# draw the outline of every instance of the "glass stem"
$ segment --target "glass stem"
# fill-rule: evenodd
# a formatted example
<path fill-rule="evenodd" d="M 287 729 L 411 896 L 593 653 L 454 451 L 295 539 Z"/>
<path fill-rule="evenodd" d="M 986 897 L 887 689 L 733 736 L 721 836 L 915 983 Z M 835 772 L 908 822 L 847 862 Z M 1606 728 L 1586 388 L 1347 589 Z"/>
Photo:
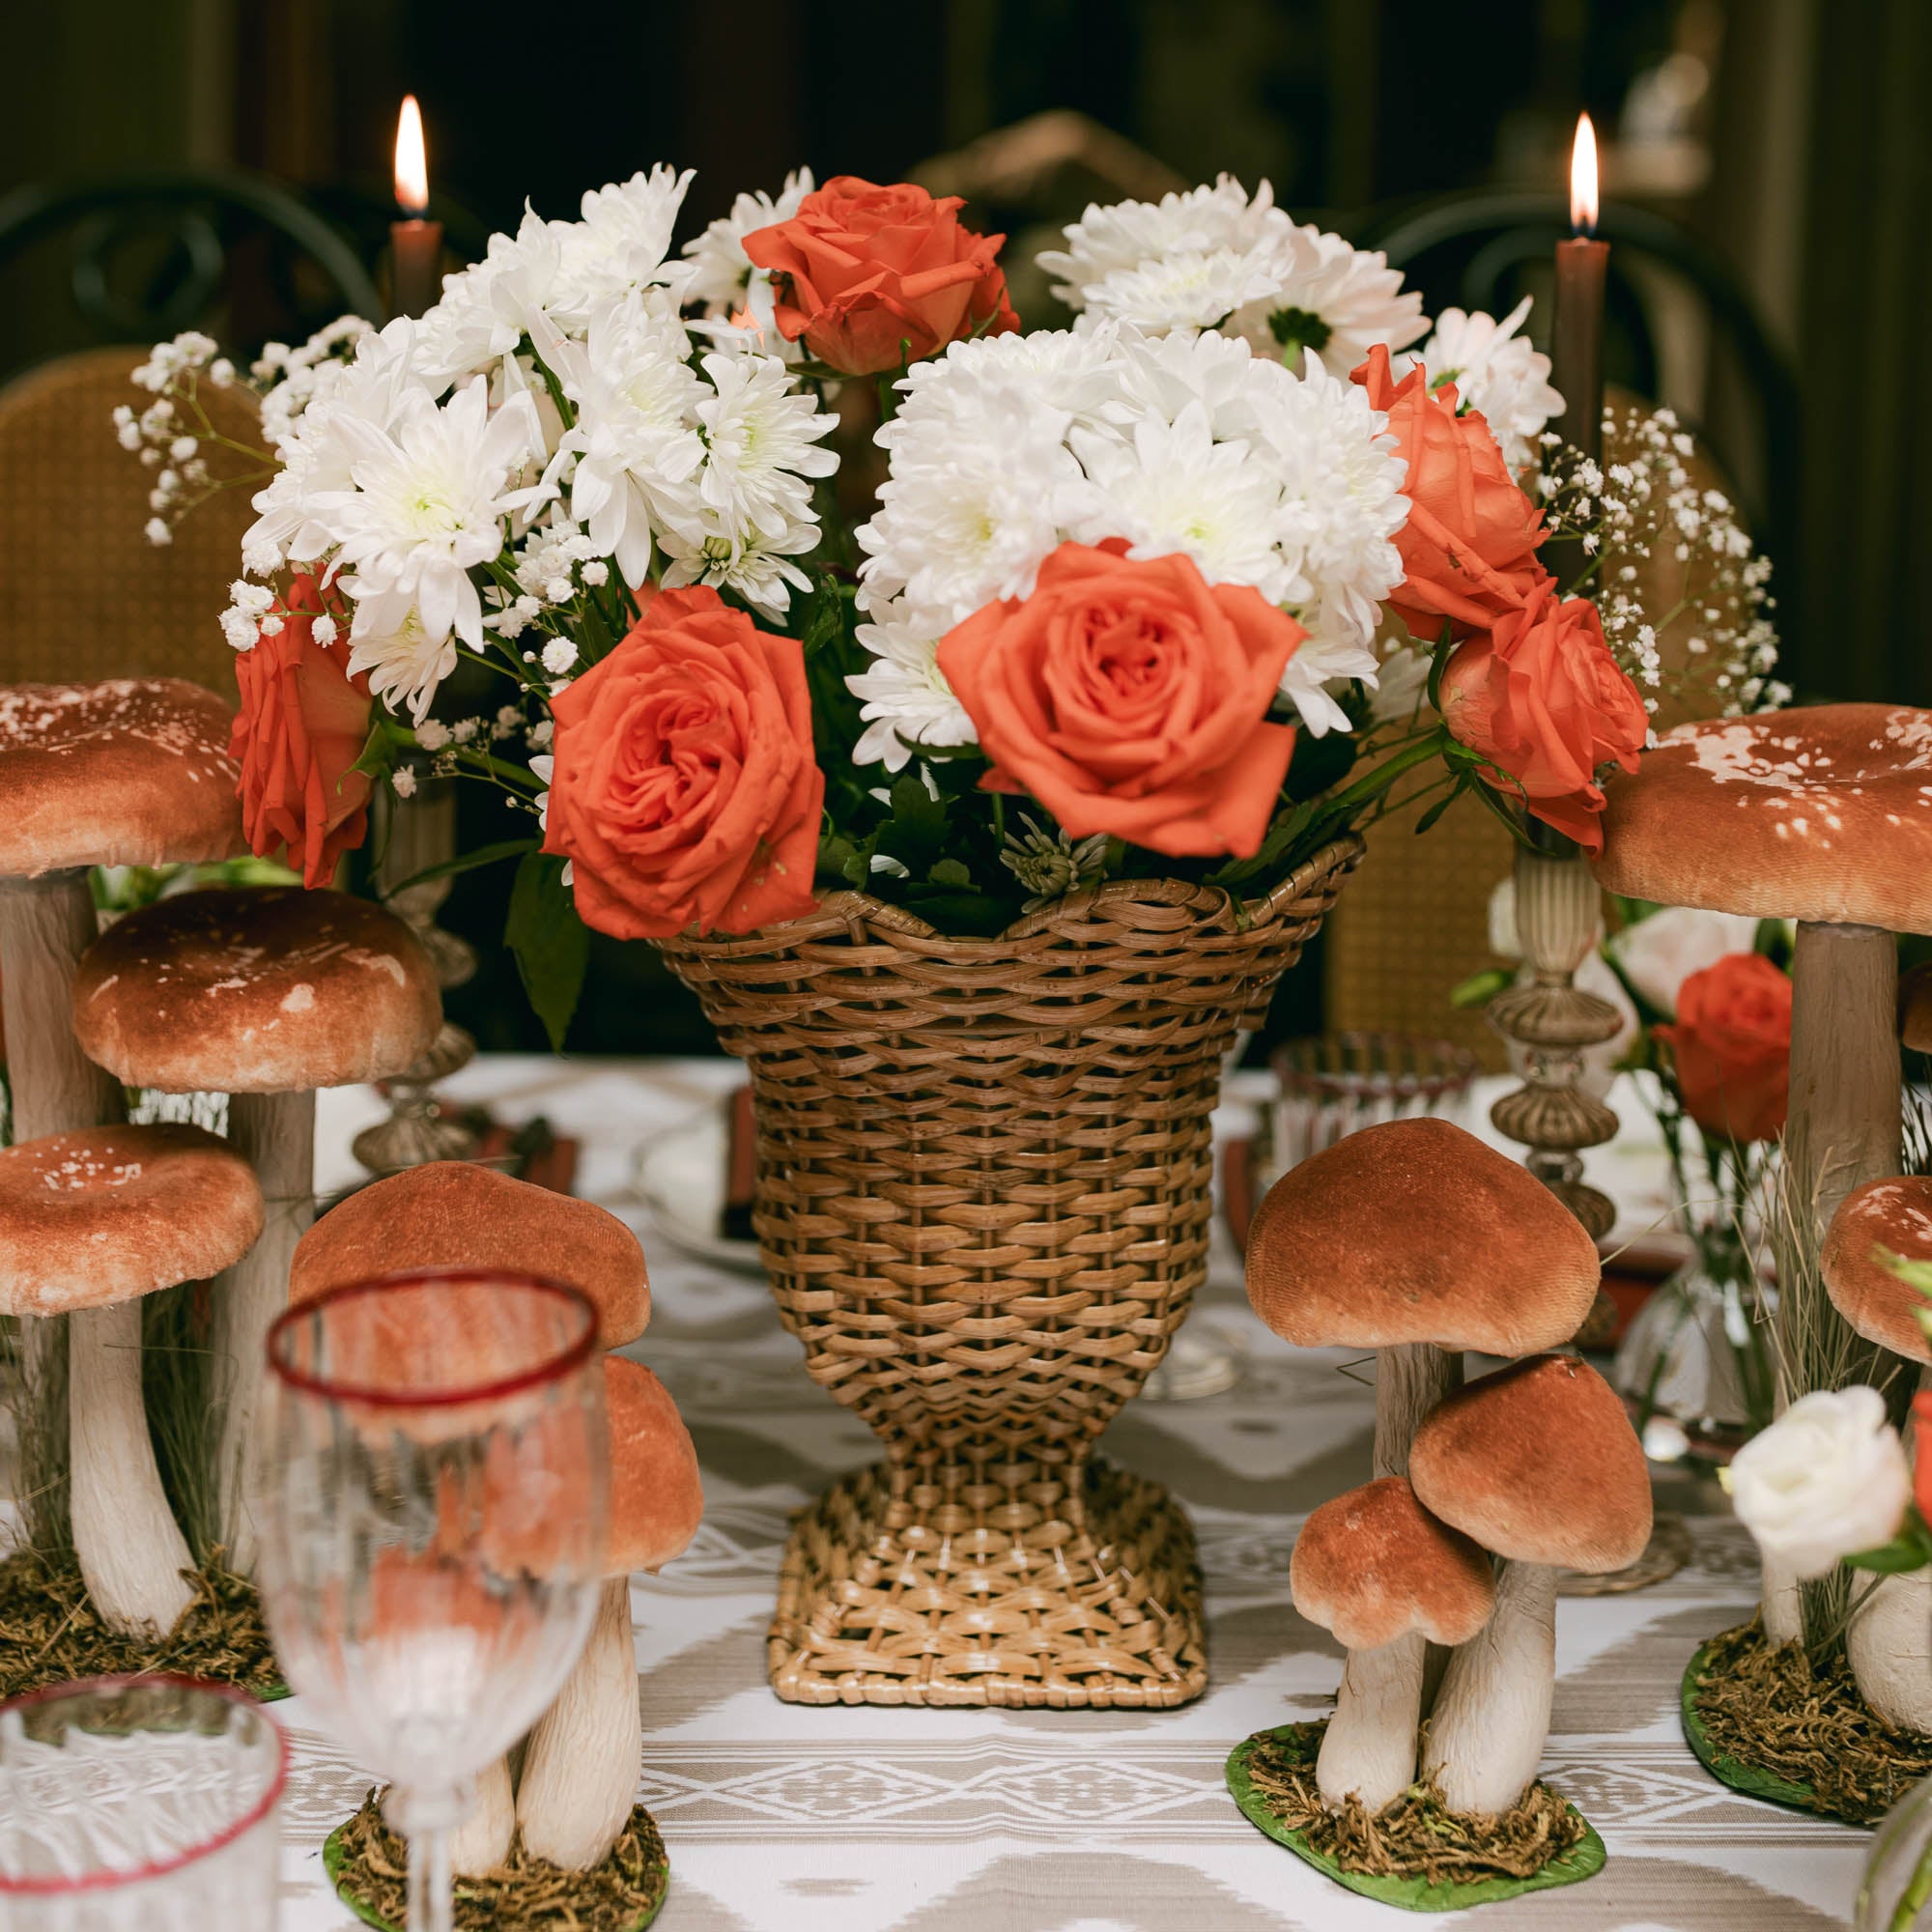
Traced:
<path fill-rule="evenodd" d="M 450 1835 L 447 1829 L 439 1828 L 412 1834 L 410 1838 L 407 1876 L 407 1932 L 453 1932 L 453 1889 L 450 1862 Z"/>

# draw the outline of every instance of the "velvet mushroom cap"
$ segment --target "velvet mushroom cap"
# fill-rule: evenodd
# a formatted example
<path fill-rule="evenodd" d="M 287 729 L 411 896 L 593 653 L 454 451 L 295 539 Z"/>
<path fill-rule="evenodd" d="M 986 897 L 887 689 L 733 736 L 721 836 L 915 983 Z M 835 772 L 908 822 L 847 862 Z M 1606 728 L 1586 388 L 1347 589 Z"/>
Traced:
<path fill-rule="evenodd" d="M 128 1085 L 171 1092 L 289 1093 L 391 1077 L 405 1070 L 428 1049 L 441 1023 L 440 1000 L 433 966 L 406 925 L 380 906 L 337 892 L 269 888 L 199 891 L 162 899 L 120 919 L 85 952 L 73 984 L 73 1029 L 83 1052 Z"/>
<path fill-rule="evenodd" d="M 1410 1481 L 1421 1503 L 1445 1521 L 1508 1559 L 1600 1575 L 1626 1567 L 1640 1555 L 1652 1531 L 1652 1497 L 1646 1462 L 1620 1398 L 1603 1378 L 1576 1357 L 1547 1354 L 1517 1362 L 1468 1384 L 1444 1400 L 1419 1427 L 1410 1453 Z"/>
<path fill-rule="evenodd" d="M 115 1305 L 183 1282 L 206 1279 L 240 1260 L 261 1235 L 264 1202 L 251 1166 L 218 1137 L 187 1124 L 106 1125 L 57 1133 L 0 1151 L 0 1314 L 44 1316 Z"/>
<path fill-rule="evenodd" d="M 702 1520 L 703 1502 L 696 1448 L 669 1394 L 651 1370 L 614 1354 L 605 1359 L 606 1394 L 611 1444 L 610 1524 L 605 1569 L 611 1577 L 657 1569 L 680 1554 L 690 1545 Z"/>
<path fill-rule="evenodd" d="M 1898 986 L 1898 1027 L 1901 1043 L 1910 1051 L 1932 1055 L 1932 962 L 1922 962 L 1901 975 Z"/>
<path fill-rule="evenodd" d="M 1821 1252 L 1821 1270 L 1833 1304 L 1861 1338 L 1921 1363 L 1932 1362 L 1932 1348 L 1917 1319 L 1918 1311 L 1932 1309 L 1932 1303 L 1880 1262 L 1875 1251 L 1881 1247 L 1911 1262 L 1932 1263 L 1932 1177 L 1907 1176 L 1865 1182 L 1846 1196 L 1835 1212 Z"/>
<path fill-rule="evenodd" d="M 1270 1188 L 1254 1221 L 1247 1245 L 1246 1283 L 1254 1311 L 1271 1330 L 1296 1346 L 1379 1348 L 1417 1344 L 1516 1356 L 1556 1346 L 1574 1335 L 1591 1310 L 1601 1271 L 1595 1244 L 1576 1217 L 1527 1171 L 1453 1123 L 1428 1118 L 1392 1122 L 1356 1131 L 1289 1171 Z"/>
<path fill-rule="evenodd" d="M 598 1308 L 600 1347 L 616 1348 L 641 1335 L 649 1320 L 650 1300 L 644 1254 L 635 1234 L 606 1209 L 473 1163 L 446 1161 L 412 1168 L 358 1190 L 320 1218 L 298 1242 L 290 1268 L 290 1302 L 302 1303 L 330 1289 L 396 1270 L 434 1266 L 540 1274 L 581 1289 Z"/>
<path fill-rule="evenodd" d="M 1470 1640 L 1488 1622 L 1494 1601 L 1493 1568 L 1477 1543 L 1434 1517 L 1419 1503 L 1408 1481 L 1392 1475 L 1330 1499 L 1309 1515 L 1296 1540 L 1290 1566 L 1293 1604 L 1303 1617 L 1327 1629 L 1350 1649 L 1372 1649 L 1414 1632 L 1450 1647 Z"/>
<path fill-rule="evenodd" d="M 228 755 L 231 709 L 216 696 L 184 679 L 115 679 L 91 685 L 18 685 L 0 688 L 0 875 L 20 876 L 93 865 L 156 865 L 222 860 L 243 849 L 236 763 Z"/>
<path fill-rule="evenodd" d="M 1932 712 L 1880 704 L 1852 703 L 1796 708 L 1750 717 L 1699 721 L 1673 727 L 1640 757 L 1636 773 L 1607 780 L 1604 851 L 1593 867 L 1600 883 L 1617 894 L 1672 904 L 1745 915 L 1878 926 L 1895 932 L 1932 933 Z"/>

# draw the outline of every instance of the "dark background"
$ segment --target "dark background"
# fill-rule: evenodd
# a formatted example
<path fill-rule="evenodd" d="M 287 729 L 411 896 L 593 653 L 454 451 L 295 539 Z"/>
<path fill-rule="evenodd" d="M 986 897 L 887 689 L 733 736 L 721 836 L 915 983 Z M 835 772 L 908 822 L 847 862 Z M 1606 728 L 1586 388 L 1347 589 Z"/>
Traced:
<path fill-rule="evenodd" d="M 1132 145 L 1138 166 L 1192 184 L 1230 169 L 1251 186 L 1264 175 L 1289 209 L 1378 243 L 1432 196 L 1559 186 L 1577 108 L 1597 117 L 1612 204 L 1667 217 L 1702 250 L 1698 275 L 1661 273 L 1630 251 L 1610 370 L 1705 427 L 1779 567 L 1786 673 L 1804 696 L 1932 701 L 1932 617 L 1915 576 L 1929 519 L 1918 457 L 1932 423 L 1918 368 L 1932 191 L 1932 9 L 1922 0 L 938 0 L 933 4 L 513 4 L 496 0 L 74 0 L 15 18 L 0 143 L 0 194 L 46 181 L 229 166 L 267 172 L 329 214 L 373 263 L 384 242 L 395 104 L 411 89 L 423 102 L 436 204 L 460 253 L 522 211 L 567 215 L 583 190 L 661 159 L 696 167 L 689 228 L 794 166 L 965 186 L 980 220 L 1010 231 L 1009 267 L 1023 320 L 1048 319 L 1024 266 L 1040 229 L 1124 190 L 1080 158 L 1016 183 L 970 143 L 1046 110 L 1073 109 Z M 73 308 L 59 242 L 10 251 L 0 202 L 0 377 L 103 335 Z M 696 1042 L 703 1031 L 630 957 L 602 962 L 572 1040 L 610 1048 Z M 511 1044 L 516 1008 L 487 977 L 465 1004 L 490 1043 Z M 1463 295 L 1470 253 L 1452 250 L 1415 265 L 1433 309 Z M 214 330 L 242 340 L 294 326 L 238 293 Z M 445 922 L 488 934 L 496 888 L 462 883 Z M 1742 303 L 1773 367 L 1744 355 L 1715 314 L 1724 298 Z"/>

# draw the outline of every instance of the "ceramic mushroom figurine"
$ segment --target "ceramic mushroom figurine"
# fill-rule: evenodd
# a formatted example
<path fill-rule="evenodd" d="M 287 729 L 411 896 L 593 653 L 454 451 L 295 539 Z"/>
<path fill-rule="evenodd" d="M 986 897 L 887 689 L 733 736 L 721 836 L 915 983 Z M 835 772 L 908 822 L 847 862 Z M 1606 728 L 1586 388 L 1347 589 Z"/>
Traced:
<path fill-rule="evenodd" d="M 186 1124 L 115 1125 L 52 1134 L 0 1151 L 0 1310 L 31 1322 L 56 1314 L 69 1317 L 71 1507 L 73 1546 L 93 1605 L 109 1627 L 125 1634 L 168 1633 L 191 1600 L 191 1555 L 163 1491 L 142 1395 L 142 1298 L 159 1290 L 211 1277 L 237 1262 L 260 1236 L 264 1217 L 263 1200 L 252 1169 L 222 1139 Z"/>
<path fill-rule="evenodd" d="M 671 1398 L 651 1371 L 615 1355 L 605 1361 L 611 1458 L 607 1579 L 586 1647 L 554 1703 L 528 1737 L 517 1795 L 517 1817 L 526 1851 L 567 1870 L 587 1870 L 604 1861 L 616 1840 L 636 1801 L 641 1747 L 639 1683 L 630 1603 L 630 1574 L 655 1570 L 684 1551 L 701 1522 L 702 1499 L 696 1453 Z"/>
<path fill-rule="evenodd" d="M 650 1298 L 645 1259 L 635 1233 L 603 1208 L 469 1162 L 442 1161 L 412 1168 L 357 1190 L 315 1223 L 298 1243 L 289 1271 L 289 1299 L 298 1303 L 339 1286 L 399 1269 L 438 1265 L 542 1273 L 582 1289 L 598 1309 L 599 1347 L 613 1350 L 640 1337 L 649 1320 Z M 518 1820 L 511 1759 L 499 1758 L 478 1778 L 475 1802 L 450 1843 L 453 1869 L 479 1875 L 499 1866 L 509 1855 Z M 633 1662 L 632 1710 L 635 1729 L 637 1701 Z M 634 1762 L 628 1787 L 637 1785 Z"/>
<path fill-rule="evenodd" d="M 1318 1755 L 1317 1781 L 1324 1802 L 1338 1808 L 1352 1796 L 1373 1815 L 1392 1802 L 1414 1780 L 1426 1642 L 1457 1646 L 1475 1636 L 1488 1623 L 1496 1599 L 1491 1558 L 1471 1539 L 1447 1526 L 1421 1506 L 1406 1479 L 1390 1475 L 1331 1499 L 1310 1514 L 1296 1539 L 1291 1564 L 1291 1588 L 1298 1613 L 1330 1631 L 1349 1648 L 1341 1690 Z"/>
<path fill-rule="evenodd" d="M 435 1036 L 442 1017 L 435 973 L 406 925 L 379 907 L 332 891 L 274 889 L 201 891 L 160 900 L 120 919 L 89 949 L 73 980 L 71 1025 L 87 1056 L 126 1084 L 170 1092 L 226 1092 L 230 1096 L 228 1139 L 255 1167 L 269 1209 L 263 1238 L 216 1289 L 213 1349 L 229 1366 L 217 1472 L 231 1563 L 245 1576 L 252 1568 L 255 1539 L 248 1512 L 258 1450 L 254 1423 L 268 1327 L 286 1305 L 294 1245 L 312 1218 L 314 1092 L 318 1088 L 378 1080 L 407 1068 Z"/>
<path fill-rule="evenodd" d="M 1918 1387 L 1932 1386 L 1932 1345 L 1917 1318 L 1932 1304 L 1883 1264 L 1880 1249 L 1913 1262 L 1932 1263 L 1932 1177 L 1907 1176 L 1868 1182 L 1848 1194 L 1837 1209 L 1821 1253 L 1822 1274 L 1834 1305 L 1859 1335 L 1918 1365 Z M 1878 1577 L 1846 1630 L 1847 1655 L 1861 1696 L 1870 1708 L 1895 1726 L 1932 1733 L 1932 1568 Z M 1915 1457 L 1932 1452 L 1920 1439 L 1913 1443 Z"/>
<path fill-rule="evenodd" d="M 1557 1346 L 1575 1334 L 1593 1305 L 1601 1271 L 1596 1246 L 1576 1217 L 1528 1171 L 1450 1122 L 1428 1118 L 1392 1122 L 1356 1131 L 1291 1170 L 1268 1190 L 1246 1244 L 1246 1284 L 1253 1310 L 1271 1330 L 1296 1346 L 1367 1348 L 1377 1352 L 1376 1477 L 1406 1473 L 1410 1441 L 1420 1421 L 1462 1378 L 1462 1352 L 1472 1350 L 1512 1357 Z"/>
<path fill-rule="evenodd" d="M 1490 1624 L 1452 1655 L 1432 1711 L 1422 1770 L 1435 1777 L 1451 1811 L 1495 1815 L 1511 1808 L 1533 1782 L 1547 1738 L 1554 1681 L 1554 1609 L 1556 1577 L 1563 1569 L 1605 1575 L 1636 1561 L 1652 1533 L 1652 1500 L 1647 1465 L 1622 1401 L 1602 1378 L 1575 1356 L 1548 1354 L 1509 1365 L 1452 1394 L 1417 1430 L 1409 1470 L 1417 1498 L 1433 1514 L 1504 1559 Z"/>

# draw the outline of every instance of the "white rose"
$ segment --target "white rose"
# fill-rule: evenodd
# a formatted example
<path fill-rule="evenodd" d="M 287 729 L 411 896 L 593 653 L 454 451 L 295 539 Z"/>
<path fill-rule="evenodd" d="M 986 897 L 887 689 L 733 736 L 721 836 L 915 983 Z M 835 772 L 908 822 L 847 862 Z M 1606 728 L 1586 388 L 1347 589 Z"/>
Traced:
<path fill-rule="evenodd" d="M 1754 918 L 1670 906 L 1622 929 L 1609 944 L 1610 952 L 1632 985 L 1648 1004 L 1666 1016 L 1674 1019 L 1679 989 L 1688 976 L 1711 966 L 1726 955 L 1752 951 L 1757 923 Z"/>
<path fill-rule="evenodd" d="M 1885 1401 L 1875 1389 L 1861 1385 L 1805 1395 L 1737 1453 L 1730 1465 L 1728 1485 L 1736 1514 L 1753 1535 L 1765 1554 L 1779 1559 L 1802 1579 L 1823 1577 L 1845 1555 L 1885 1545 L 1896 1534 L 1912 1493 L 1912 1475 L 1898 1433 L 1888 1422 Z"/>

